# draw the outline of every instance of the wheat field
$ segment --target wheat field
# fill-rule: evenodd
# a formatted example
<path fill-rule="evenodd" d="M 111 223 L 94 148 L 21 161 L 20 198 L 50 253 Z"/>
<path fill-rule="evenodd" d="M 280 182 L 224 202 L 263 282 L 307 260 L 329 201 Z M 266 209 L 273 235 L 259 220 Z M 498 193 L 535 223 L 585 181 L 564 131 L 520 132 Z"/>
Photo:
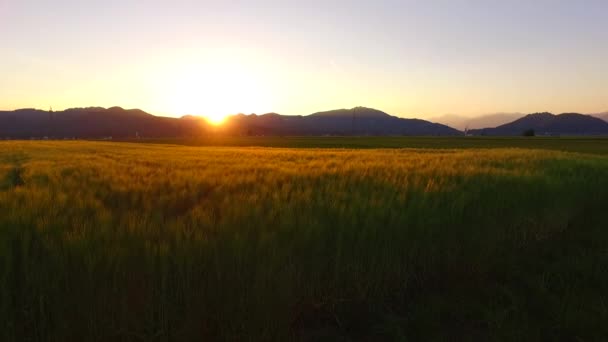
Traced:
<path fill-rule="evenodd" d="M 608 335 L 608 268 L 606 208 L 608 201 L 608 158 L 600 155 L 533 149 L 502 148 L 482 149 L 364 149 L 175 146 L 158 144 L 38 141 L 34 142 L 0 142 L 0 323 L 0 341 L 43 341 L 306 340 L 551 340 L 564 335 L 571 340 L 594 340 Z"/>

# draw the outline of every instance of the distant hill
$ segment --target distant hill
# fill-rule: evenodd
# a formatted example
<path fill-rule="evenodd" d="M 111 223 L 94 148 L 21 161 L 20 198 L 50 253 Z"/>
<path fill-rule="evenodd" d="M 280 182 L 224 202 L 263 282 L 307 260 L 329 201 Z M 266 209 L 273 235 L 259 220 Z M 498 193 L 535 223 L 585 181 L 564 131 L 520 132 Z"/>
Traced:
<path fill-rule="evenodd" d="M 105 137 L 122 138 L 133 137 L 137 135 L 141 137 L 167 137 L 198 136 L 205 133 L 208 126 L 204 120 L 180 119 L 155 116 L 138 109 L 128 110 L 118 107 L 107 108 L 91 107 L 89 108 L 75 108 L 62 111 L 52 112 L 33 109 L 26 109 L 11 111 L 0 111 L 0 138 L 38 138 L 42 137 L 57 138 L 101 138 Z"/>
<path fill-rule="evenodd" d="M 457 129 L 463 131 L 466 129 L 478 129 L 492 127 L 496 127 L 511 122 L 524 116 L 524 114 L 518 113 L 494 113 L 473 117 L 471 117 L 454 114 L 449 114 L 429 119 L 429 121 L 443 124 Z"/>
<path fill-rule="evenodd" d="M 316 113 L 306 116 L 292 116 L 273 113 L 262 115 L 238 115 L 228 118 L 224 125 L 226 130 L 243 134 L 260 135 L 463 135 L 460 131 L 444 125 L 432 123 L 424 120 L 399 118 L 378 110 L 362 107 L 357 107 L 350 109 L 342 109 Z"/>
<path fill-rule="evenodd" d="M 534 130 L 536 135 L 604 135 L 608 134 L 608 123 L 596 117 L 575 113 L 567 113 L 556 115 L 549 113 L 537 113 L 531 114 L 507 124 L 502 125 L 495 128 L 488 128 L 469 131 L 474 135 L 512 136 L 521 135 L 527 130 Z"/>

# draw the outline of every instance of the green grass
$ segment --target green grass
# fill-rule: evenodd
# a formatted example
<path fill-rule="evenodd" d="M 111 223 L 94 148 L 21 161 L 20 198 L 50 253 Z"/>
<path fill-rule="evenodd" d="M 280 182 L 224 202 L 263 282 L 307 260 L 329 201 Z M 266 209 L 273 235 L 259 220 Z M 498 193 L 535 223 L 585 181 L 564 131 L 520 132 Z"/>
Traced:
<path fill-rule="evenodd" d="M 392 341 L 497 340 L 601 340 L 608 336 L 608 239 L 605 205 L 608 201 L 608 158 L 602 155 L 607 140 L 558 139 L 550 149 L 588 151 L 583 153 L 521 148 L 431 148 L 433 139 L 406 140 L 426 146 L 413 149 L 326 149 L 187 146 L 97 142 L 0 142 L 0 341 L 109 341 L 274 340 L 333 341 L 386 340 Z M 392 144 L 392 140 L 347 138 L 373 145 Z M 519 140 L 495 139 L 506 145 L 520 144 Z M 312 143 L 323 139 L 291 138 Z M 266 144 L 277 146 L 272 138 Z"/>

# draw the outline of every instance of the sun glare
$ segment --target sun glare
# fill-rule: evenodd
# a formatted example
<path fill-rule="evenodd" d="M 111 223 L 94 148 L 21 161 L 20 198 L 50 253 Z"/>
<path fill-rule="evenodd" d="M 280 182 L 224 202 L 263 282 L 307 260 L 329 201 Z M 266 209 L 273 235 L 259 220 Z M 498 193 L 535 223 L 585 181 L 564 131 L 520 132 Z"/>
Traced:
<path fill-rule="evenodd" d="M 205 115 L 205 119 L 210 123 L 214 125 L 219 125 L 223 124 L 227 116 L 228 115 L 219 114 L 217 115 Z"/>
<path fill-rule="evenodd" d="M 165 84 L 169 89 L 165 92 L 168 102 L 166 106 L 169 111 L 178 115 L 198 115 L 204 117 L 212 124 L 218 125 L 224 122 L 227 116 L 240 113 L 262 113 L 271 109 L 270 99 L 267 93 L 268 89 L 265 85 L 262 78 L 240 65 L 217 63 L 218 64 L 191 65 L 172 72 L 169 77 L 170 81 Z"/>

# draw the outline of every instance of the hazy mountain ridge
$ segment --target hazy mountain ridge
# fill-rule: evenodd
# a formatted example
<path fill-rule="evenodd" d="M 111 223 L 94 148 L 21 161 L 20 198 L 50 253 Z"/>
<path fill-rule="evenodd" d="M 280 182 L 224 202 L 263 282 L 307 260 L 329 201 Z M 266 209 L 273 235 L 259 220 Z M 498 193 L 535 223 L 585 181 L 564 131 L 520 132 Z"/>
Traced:
<path fill-rule="evenodd" d="M 601 119 L 607 122 L 608 122 L 608 111 L 600 113 L 592 114 L 591 115 L 593 116 Z"/>
<path fill-rule="evenodd" d="M 204 118 L 188 115 L 178 118 L 159 117 L 137 109 L 126 110 L 119 107 L 107 108 L 91 107 L 89 108 L 75 108 L 54 112 L 31 109 L 0 112 L 0 137 L 21 138 L 41 137 L 60 138 L 96 138 L 112 136 L 117 138 L 136 137 L 168 137 L 201 136 L 211 131 L 242 135 L 462 135 L 459 131 L 446 126 L 416 119 L 402 119 L 374 109 L 361 107 L 320 112 L 305 116 L 294 116 L 271 113 L 260 115 L 253 114 L 249 115 L 240 114 L 227 117 L 224 124 L 213 128 Z"/>
<path fill-rule="evenodd" d="M 178 118 L 155 116 L 138 109 L 89 107 L 87 108 L 73 108 L 55 112 L 32 109 L 21 109 L 13 111 L 0 111 L 0 138 L 98 138 L 111 137 L 115 138 L 144 137 L 196 137 L 214 133 L 237 135 L 308 135 L 312 136 L 329 135 L 422 135 L 431 136 L 464 135 L 461 131 L 445 125 L 424 120 L 400 118 L 372 108 L 359 107 L 318 112 L 305 116 L 299 115 L 295 116 L 270 113 L 260 115 L 252 114 L 238 114 L 227 117 L 221 126 L 214 127 L 201 117 L 189 115 Z M 471 129 L 467 132 L 473 135 L 520 135 L 527 130 L 534 130 L 537 135 L 608 135 L 608 122 L 602 120 L 597 117 L 608 117 L 608 113 L 600 113 L 593 116 L 574 113 L 556 115 L 549 113 L 536 113 L 527 115 L 511 122 L 493 128 Z M 500 113 L 472 119 L 485 120 L 504 120 L 510 116 L 521 115 L 514 113 Z"/>
<path fill-rule="evenodd" d="M 493 128 L 487 128 L 468 131 L 474 135 L 508 136 L 521 135 L 526 131 L 533 130 L 536 135 L 608 135 L 608 123 L 594 116 L 575 113 L 565 113 L 557 115 L 545 112 L 543 113 L 536 113 L 527 115 L 510 123 Z"/>

